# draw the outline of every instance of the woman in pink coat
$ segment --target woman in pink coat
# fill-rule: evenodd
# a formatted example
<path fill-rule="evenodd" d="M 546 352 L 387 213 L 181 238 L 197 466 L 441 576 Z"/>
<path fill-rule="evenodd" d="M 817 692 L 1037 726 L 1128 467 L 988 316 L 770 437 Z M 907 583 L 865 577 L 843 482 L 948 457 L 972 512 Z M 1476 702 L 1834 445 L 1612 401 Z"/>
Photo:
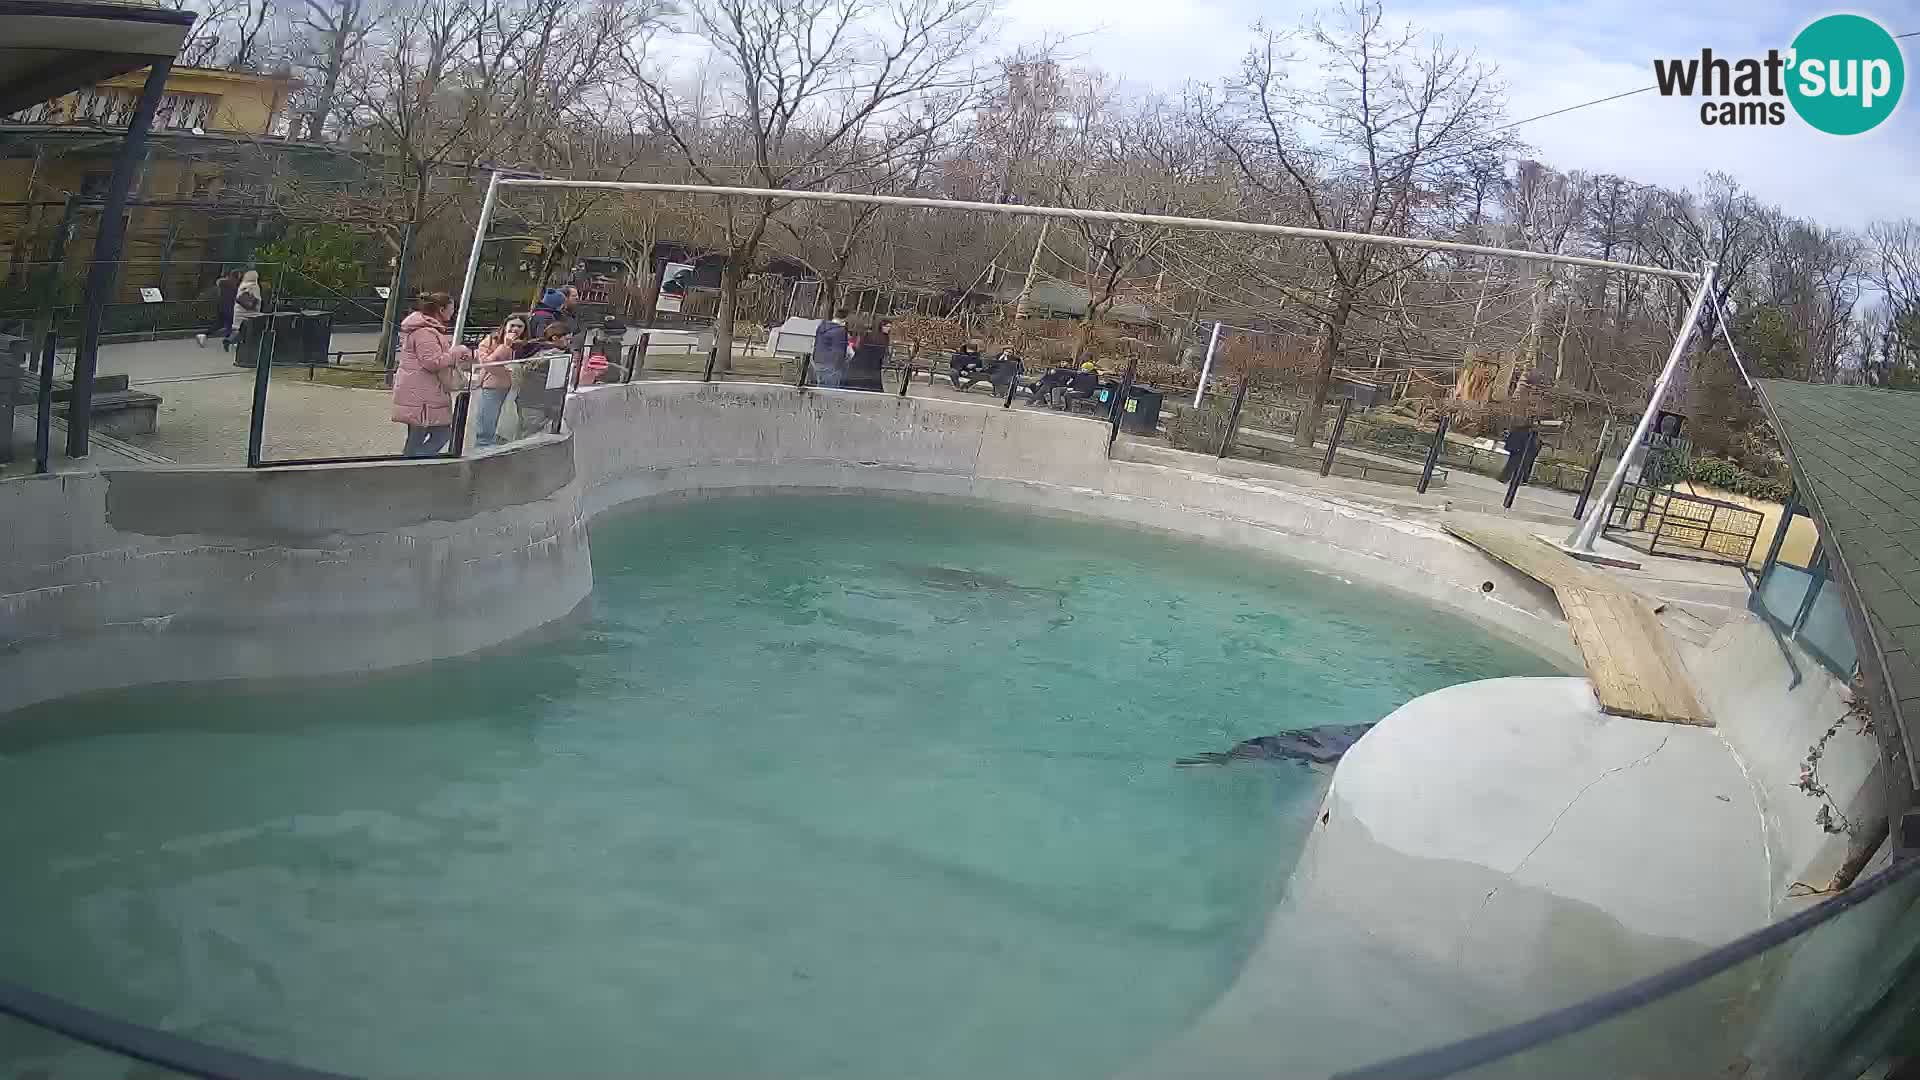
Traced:
<path fill-rule="evenodd" d="M 446 324 L 453 302 L 446 292 L 422 294 L 415 308 L 401 323 L 398 360 L 393 385 L 392 421 L 406 425 L 408 430 L 403 452 L 406 457 L 430 457 L 439 454 L 451 439 L 452 395 L 450 387 L 458 385 L 460 367 L 471 359 L 471 351 L 463 346 L 451 344 Z"/>

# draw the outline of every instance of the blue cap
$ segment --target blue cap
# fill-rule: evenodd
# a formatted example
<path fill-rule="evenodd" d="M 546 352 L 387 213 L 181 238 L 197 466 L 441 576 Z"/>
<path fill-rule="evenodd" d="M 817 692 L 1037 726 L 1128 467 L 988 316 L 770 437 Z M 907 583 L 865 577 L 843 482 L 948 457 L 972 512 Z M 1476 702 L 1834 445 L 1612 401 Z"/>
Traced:
<path fill-rule="evenodd" d="M 565 290 L 557 289 L 548 289 L 543 293 L 541 305 L 556 311 L 564 305 L 566 298 Z"/>

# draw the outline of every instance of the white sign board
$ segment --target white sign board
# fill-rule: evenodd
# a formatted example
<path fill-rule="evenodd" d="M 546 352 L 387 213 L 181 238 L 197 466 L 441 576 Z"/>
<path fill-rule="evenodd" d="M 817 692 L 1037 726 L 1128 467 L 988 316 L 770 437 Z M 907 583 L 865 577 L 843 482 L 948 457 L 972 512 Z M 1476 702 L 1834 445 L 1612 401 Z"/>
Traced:
<path fill-rule="evenodd" d="M 549 358 L 546 385 L 546 389 L 560 389 L 566 386 L 572 358 L 570 354 L 556 351 L 548 354 Z"/>
<path fill-rule="evenodd" d="M 688 288 L 692 285 L 695 269 L 692 265 L 674 262 L 666 263 L 661 278 L 661 285 L 655 311 L 677 313 L 681 311 Z"/>
<path fill-rule="evenodd" d="M 163 302 L 163 297 L 162 292 L 159 288 L 149 287 L 143 287 L 139 290 L 144 303 L 156 303 Z"/>
<path fill-rule="evenodd" d="M 375 286 L 374 290 L 379 299 L 386 300 L 390 298 L 391 288 L 388 286 Z"/>

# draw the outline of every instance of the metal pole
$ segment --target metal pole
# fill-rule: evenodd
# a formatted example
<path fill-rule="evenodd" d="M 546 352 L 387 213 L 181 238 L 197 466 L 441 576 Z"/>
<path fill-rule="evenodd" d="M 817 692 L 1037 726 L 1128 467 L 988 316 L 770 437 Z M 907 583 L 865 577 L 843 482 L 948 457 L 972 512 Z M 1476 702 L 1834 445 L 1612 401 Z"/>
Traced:
<path fill-rule="evenodd" d="M 1334 424 L 1320 472 L 1321 477 L 1328 476 L 1334 463 L 1337 449 L 1343 433 L 1344 425 L 1348 417 L 1352 401 L 1351 397 L 1346 397 L 1341 400 L 1340 408 Z"/>
<path fill-rule="evenodd" d="M 910 348 L 910 352 L 898 396 L 903 398 L 907 396 L 910 383 L 914 372 L 919 343 L 915 342 Z"/>
<path fill-rule="evenodd" d="M 1666 362 L 1655 384 L 1649 402 L 1601 496 L 1602 508 L 1611 506 L 1632 466 L 1644 455 L 1644 441 L 1663 403 L 1706 300 L 1715 285 L 1715 265 L 1707 261 L 1699 278 L 1699 283 Z M 1599 536 L 1603 514 L 1587 515 L 1567 538 L 1567 546 L 1578 551 L 1591 552 Z"/>
<path fill-rule="evenodd" d="M 501 180 L 501 173 L 497 170 L 491 173 L 470 250 L 451 337 L 453 343 L 458 344 L 461 340 L 468 318 L 474 281 L 483 250 L 485 235 L 489 227 L 496 201 L 497 190 Z"/>
<path fill-rule="evenodd" d="M 463 457 L 468 416 L 470 411 L 471 393 L 463 390 L 455 395 L 453 400 L 451 421 L 452 429 L 448 456 L 455 458 Z"/>
<path fill-rule="evenodd" d="M 1233 402 L 1227 427 L 1223 435 L 1216 457 L 1222 459 L 1226 458 L 1234 443 L 1237 426 L 1248 390 L 1250 375 L 1243 374 Z"/>
<path fill-rule="evenodd" d="M 264 427 L 274 343 L 274 317 L 271 313 L 255 317 L 265 319 L 255 358 L 254 380 L 246 455 L 247 468 L 261 467 Z"/>
<path fill-rule="evenodd" d="M 77 193 L 69 193 L 66 197 L 60 223 L 49 245 L 45 294 L 41 310 L 43 315 L 43 328 L 49 331 L 57 330 L 58 317 L 55 305 L 59 284 L 59 270 L 64 259 L 65 249 L 73 232 L 78 200 Z"/>
<path fill-rule="evenodd" d="M 1420 250 L 1447 251 L 1526 260 L 1532 262 L 1626 271 L 1689 281 L 1700 276 L 1690 271 L 1613 262 L 1606 260 L 1455 242 L 1348 232 L 1273 224 L 1074 208 L 855 193 L 629 181 L 562 180 L 539 178 L 505 178 L 500 182 L 505 186 L 691 193 L 707 195 L 886 206 L 987 213 L 1005 216 L 1104 222 L 1371 244 Z"/>
<path fill-rule="evenodd" d="M 57 334 L 49 327 L 44 336 L 44 343 L 38 375 L 39 396 L 37 402 L 35 437 L 35 474 L 43 474 L 49 471 L 53 387 Z"/>
<path fill-rule="evenodd" d="M 67 456 L 80 459 L 88 454 L 92 399 L 97 368 L 97 352 L 109 296 L 114 285 L 125 236 L 128 195 L 145 152 L 150 128 L 174 62 L 170 56 L 154 59 L 115 162 L 91 259 L 84 305 L 85 312 L 71 383 L 68 417 Z"/>
<path fill-rule="evenodd" d="M 566 378 L 563 384 L 564 390 L 559 409 L 555 410 L 554 416 L 550 427 L 550 434 L 561 435 L 565 410 L 577 387 L 577 376 L 590 348 L 588 341 L 592 338 L 594 331 L 590 330 L 581 335 L 582 341 L 578 351 L 569 354 L 569 365 Z"/>
<path fill-rule="evenodd" d="M 1009 372 L 1009 385 L 1003 403 L 1003 408 L 1010 408 L 1014 397 L 1019 387 L 1019 371 Z"/>
<path fill-rule="evenodd" d="M 714 346 L 710 347 L 703 376 L 703 382 L 712 382 L 717 361 L 717 342 Z"/>
<path fill-rule="evenodd" d="M 1588 474 L 1572 516 L 1577 520 L 1582 521 L 1598 471 L 1601 466 L 1611 427 L 1611 417 L 1603 420 L 1603 430 L 1588 470 Z"/>
<path fill-rule="evenodd" d="M 1137 358 L 1130 358 L 1125 372 L 1111 409 L 1111 423 L 1107 449 L 1109 458 L 1118 435 L 1137 372 Z"/>
<path fill-rule="evenodd" d="M 1540 444 L 1540 437 L 1537 431 L 1531 431 L 1525 447 L 1521 450 L 1518 460 L 1513 462 L 1513 468 L 1503 502 L 1503 508 L 1511 509 L 1519 488 L 1525 481 L 1537 457 Z"/>
<path fill-rule="evenodd" d="M 1201 405 L 1202 399 L 1208 380 L 1221 328 L 1221 323 L 1216 321 L 1211 332 L 1193 402 L 1193 407 L 1197 408 Z"/>
<path fill-rule="evenodd" d="M 1443 414 L 1438 423 L 1434 439 L 1425 458 L 1421 475 L 1416 487 L 1417 493 L 1424 494 L 1429 486 L 1434 470 L 1443 450 L 1446 434 L 1450 426 L 1450 415 Z"/>
<path fill-rule="evenodd" d="M 1022 289 L 1016 301 L 1014 317 L 1016 321 L 1026 319 L 1032 293 L 1050 221 L 1043 218 L 1039 236 L 1024 281 Z"/>

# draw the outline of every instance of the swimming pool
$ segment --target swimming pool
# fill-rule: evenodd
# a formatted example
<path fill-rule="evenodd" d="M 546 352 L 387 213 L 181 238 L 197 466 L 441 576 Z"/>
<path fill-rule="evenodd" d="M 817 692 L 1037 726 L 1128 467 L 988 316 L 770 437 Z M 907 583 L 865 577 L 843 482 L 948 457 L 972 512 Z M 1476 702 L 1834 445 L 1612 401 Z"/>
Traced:
<path fill-rule="evenodd" d="M 1293 764 L 1176 770 L 1172 758 L 1292 727 L 1373 721 L 1419 693 L 1478 677 L 1549 673 L 1552 667 L 1456 618 L 1286 564 L 1151 534 L 963 504 L 815 494 L 648 506 L 595 524 L 593 610 L 539 643 L 351 682 L 150 688 L 43 705 L 0 719 L 1 968 L 8 978 L 121 1016 L 251 1052 L 367 1076 L 1101 1076 L 1139 1060 L 1180 1031 L 1235 977 L 1298 849 L 1322 779 Z M 58 1040 L 3 1030 L 0 1064 L 58 1066 Z"/>

